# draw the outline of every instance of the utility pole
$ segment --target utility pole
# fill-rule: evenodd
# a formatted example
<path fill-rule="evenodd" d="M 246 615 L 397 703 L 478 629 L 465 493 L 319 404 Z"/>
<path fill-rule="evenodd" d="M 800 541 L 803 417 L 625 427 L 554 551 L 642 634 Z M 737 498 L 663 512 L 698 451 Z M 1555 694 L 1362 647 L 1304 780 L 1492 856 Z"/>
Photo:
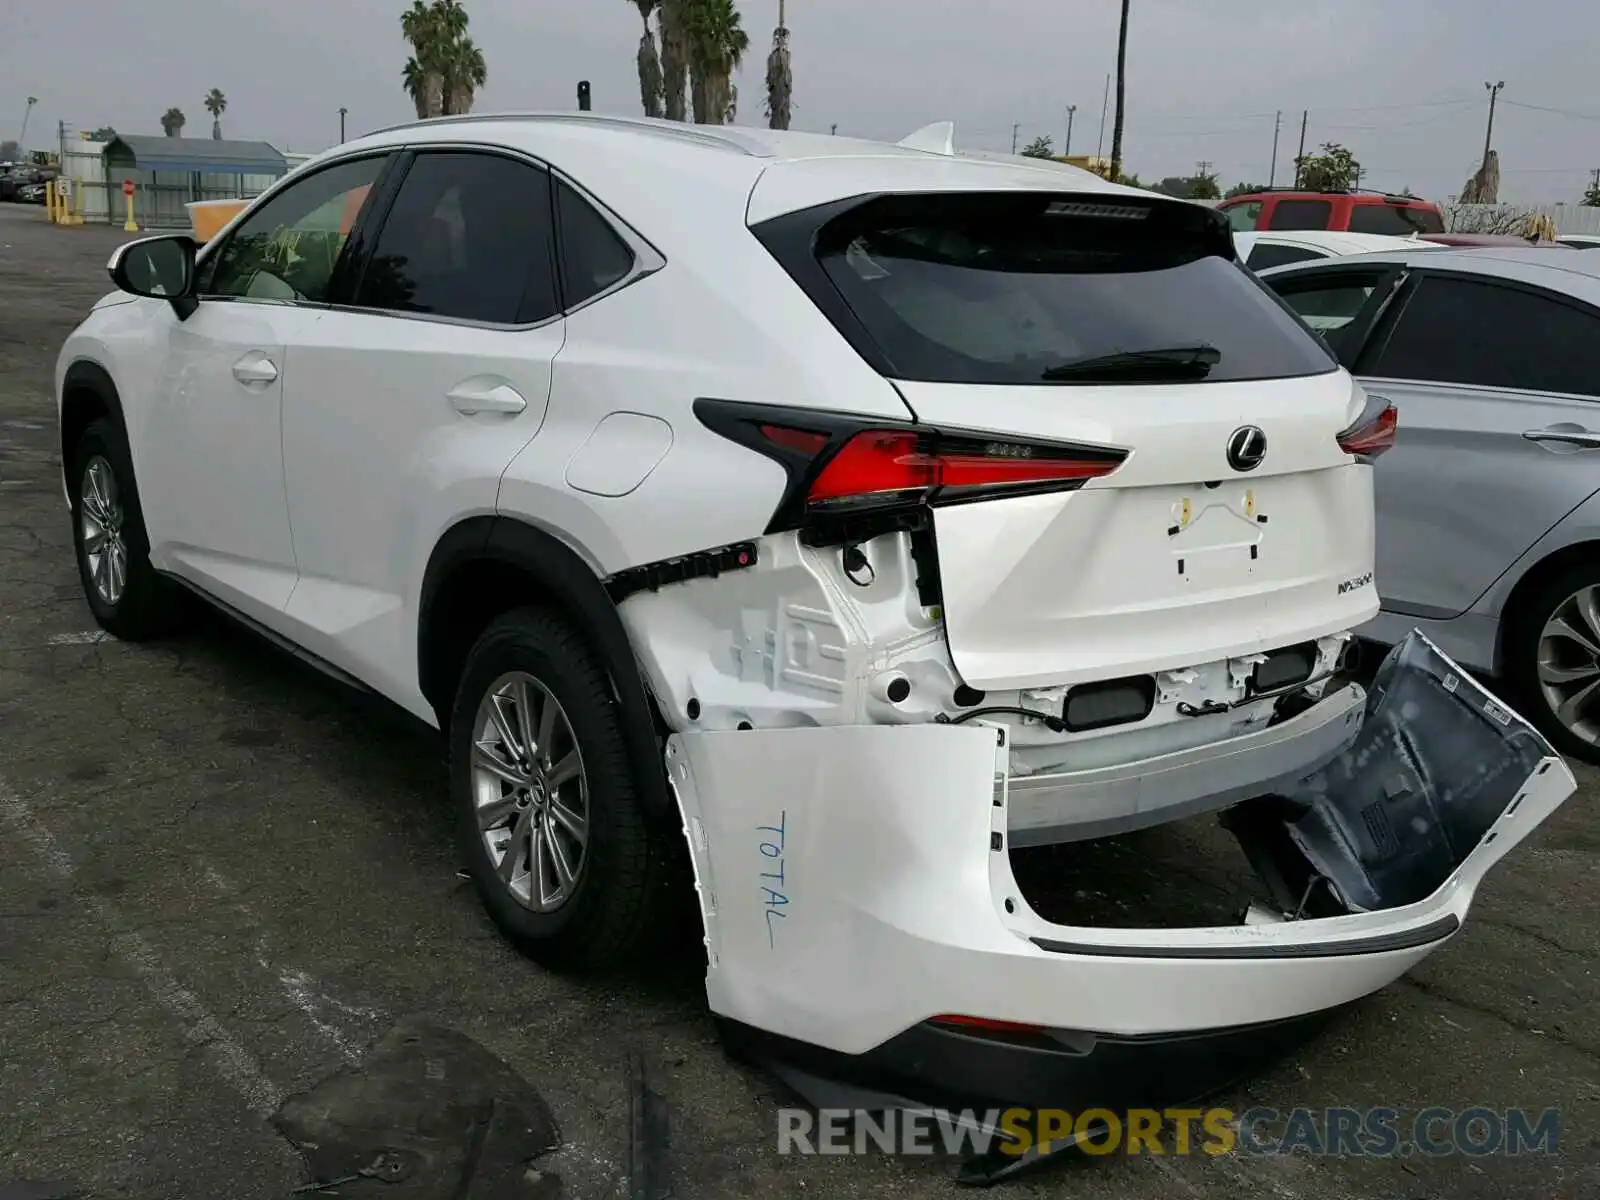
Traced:
<path fill-rule="evenodd" d="M 1011 152 L 1014 156 L 1017 152 L 1017 147 L 1020 125 L 1014 122 L 1013 128 L 1013 132 Z"/>
<path fill-rule="evenodd" d="M 1066 157 L 1070 155 L 1070 149 L 1074 117 L 1077 105 L 1069 105 L 1067 108 L 1067 125 L 1066 136 L 1062 156 Z"/>
<path fill-rule="evenodd" d="M 1103 95 L 1102 109 L 1096 155 L 1097 159 L 1103 155 L 1103 149 L 1106 117 L 1109 99 L 1111 75 L 1107 73 Z"/>
<path fill-rule="evenodd" d="M 1271 162 L 1269 170 L 1269 181 L 1268 188 L 1271 189 L 1275 183 L 1276 162 L 1282 114 L 1280 109 L 1275 115 L 1275 120 Z"/>
<path fill-rule="evenodd" d="M 1496 99 L 1499 91 L 1505 87 L 1504 80 L 1492 84 L 1486 81 L 1485 86 L 1490 94 L 1490 99 L 1484 149 L 1481 172 L 1483 181 L 1487 181 L 1490 161 L 1492 131 Z"/>
<path fill-rule="evenodd" d="M 341 144 L 346 141 L 346 124 L 347 108 L 341 106 L 338 110 L 340 125 L 340 137 L 339 139 Z"/>
<path fill-rule="evenodd" d="M 1294 187 L 1299 188 L 1301 181 L 1301 161 L 1304 157 L 1308 117 L 1308 110 L 1303 110 L 1302 123 L 1299 144 L 1295 165 L 1295 174 Z"/>

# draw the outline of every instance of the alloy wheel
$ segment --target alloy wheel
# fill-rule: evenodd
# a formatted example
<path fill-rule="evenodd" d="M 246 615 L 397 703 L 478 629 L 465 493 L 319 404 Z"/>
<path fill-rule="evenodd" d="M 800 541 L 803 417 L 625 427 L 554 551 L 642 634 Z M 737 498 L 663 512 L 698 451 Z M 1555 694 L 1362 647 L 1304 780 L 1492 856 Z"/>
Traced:
<path fill-rule="evenodd" d="M 114 470 L 106 457 L 95 455 L 85 466 L 80 493 L 80 533 L 90 578 L 97 593 L 104 603 L 114 607 L 123 595 L 127 582 L 128 551 L 123 533 L 124 513 L 119 498 Z"/>
<path fill-rule="evenodd" d="M 474 801 L 480 834 L 498 879 L 518 903 L 534 912 L 551 913 L 574 896 L 587 863 L 590 825 L 589 788 L 582 755 L 566 713 L 550 690 L 530 673 L 517 671 L 502 676 L 488 689 L 475 717 L 471 766 Z"/>
<path fill-rule="evenodd" d="M 1600 586 L 1590 586 L 1578 590 L 1557 606 L 1541 631 L 1537 649 L 1537 678 L 1542 697 L 1557 721 L 1575 737 L 1590 745 L 1600 744 Z"/>

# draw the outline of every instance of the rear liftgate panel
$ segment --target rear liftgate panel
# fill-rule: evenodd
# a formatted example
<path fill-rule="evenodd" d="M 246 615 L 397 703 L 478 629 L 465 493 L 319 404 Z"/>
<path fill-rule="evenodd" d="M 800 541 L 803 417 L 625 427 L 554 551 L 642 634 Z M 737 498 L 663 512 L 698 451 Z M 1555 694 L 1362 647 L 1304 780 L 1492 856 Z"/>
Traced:
<path fill-rule="evenodd" d="M 708 994 L 713 1012 L 747 1026 L 847 1055 L 862 1054 L 943 1013 L 1109 1037 L 1179 1034 L 1293 1018 L 1358 999 L 1398 978 L 1456 931 L 1485 872 L 1573 792 L 1574 777 L 1538 734 L 1416 633 L 1391 654 L 1374 689 L 1362 733 L 1346 753 L 1273 808 L 1254 805 L 1240 835 L 1297 904 L 1232 927 L 1132 930 L 1054 926 L 1030 910 L 1012 876 L 1006 844 L 1007 756 L 1000 730 L 984 726 L 865 726 L 679 733 L 668 742 L 668 774 L 681 804 L 699 888 L 709 953 Z M 1308 889 L 1326 897 L 1309 918 Z"/>

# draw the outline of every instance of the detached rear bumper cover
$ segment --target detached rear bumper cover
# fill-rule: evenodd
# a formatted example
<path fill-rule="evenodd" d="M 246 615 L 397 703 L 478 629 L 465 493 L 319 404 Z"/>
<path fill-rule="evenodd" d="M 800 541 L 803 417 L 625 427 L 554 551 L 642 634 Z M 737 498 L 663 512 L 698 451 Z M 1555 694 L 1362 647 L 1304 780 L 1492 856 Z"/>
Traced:
<path fill-rule="evenodd" d="M 1358 999 L 1395 980 L 1457 930 L 1486 871 L 1572 794 L 1574 777 L 1543 739 L 1417 634 L 1392 652 L 1373 690 L 1362 731 L 1346 751 L 1289 797 L 1290 835 L 1351 911 L 1328 917 L 1191 929 L 1076 928 L 1047 923 L 1029 908 L 1009 869 L 1007 756 L 994 729 L 980 726 L 868 726 L 682 734 L 668 742 L 668 771 L 682 806 L 707 930 L 709 1006 L 726 1020 L 834 1055 L 863 1056 L 940 1014 L 954 1013 L 1072 1032 L 1080 1062 L 1097 1041 L 1171 1048 L 1193 1035 L 1292 1020 Z M 1372 814 L 1400 797 L 1386 826 Z"/>

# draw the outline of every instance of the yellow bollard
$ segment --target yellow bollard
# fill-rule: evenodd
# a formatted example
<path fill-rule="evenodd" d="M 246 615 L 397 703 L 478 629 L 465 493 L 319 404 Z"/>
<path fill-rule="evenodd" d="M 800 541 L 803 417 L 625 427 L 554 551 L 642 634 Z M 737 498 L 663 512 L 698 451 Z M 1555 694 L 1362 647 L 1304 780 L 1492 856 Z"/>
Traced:
<path fill-rule="evenodd" d="M 139 228 L 135 221 L 134 214 L 134 189 L 130 181 L 124 184 L 123 193 L 125 197 L 126 209 L 126 219 L 123 228 L 125 232 L 133 233 L 138 232 Z"/>
<path fill-rule="evenodd" d="M 56 187 L 54 181 L 46 181 L 45 190 L 45 195 L 47 214 L 47 219 L 52 223 L 56 223 Z"/>

